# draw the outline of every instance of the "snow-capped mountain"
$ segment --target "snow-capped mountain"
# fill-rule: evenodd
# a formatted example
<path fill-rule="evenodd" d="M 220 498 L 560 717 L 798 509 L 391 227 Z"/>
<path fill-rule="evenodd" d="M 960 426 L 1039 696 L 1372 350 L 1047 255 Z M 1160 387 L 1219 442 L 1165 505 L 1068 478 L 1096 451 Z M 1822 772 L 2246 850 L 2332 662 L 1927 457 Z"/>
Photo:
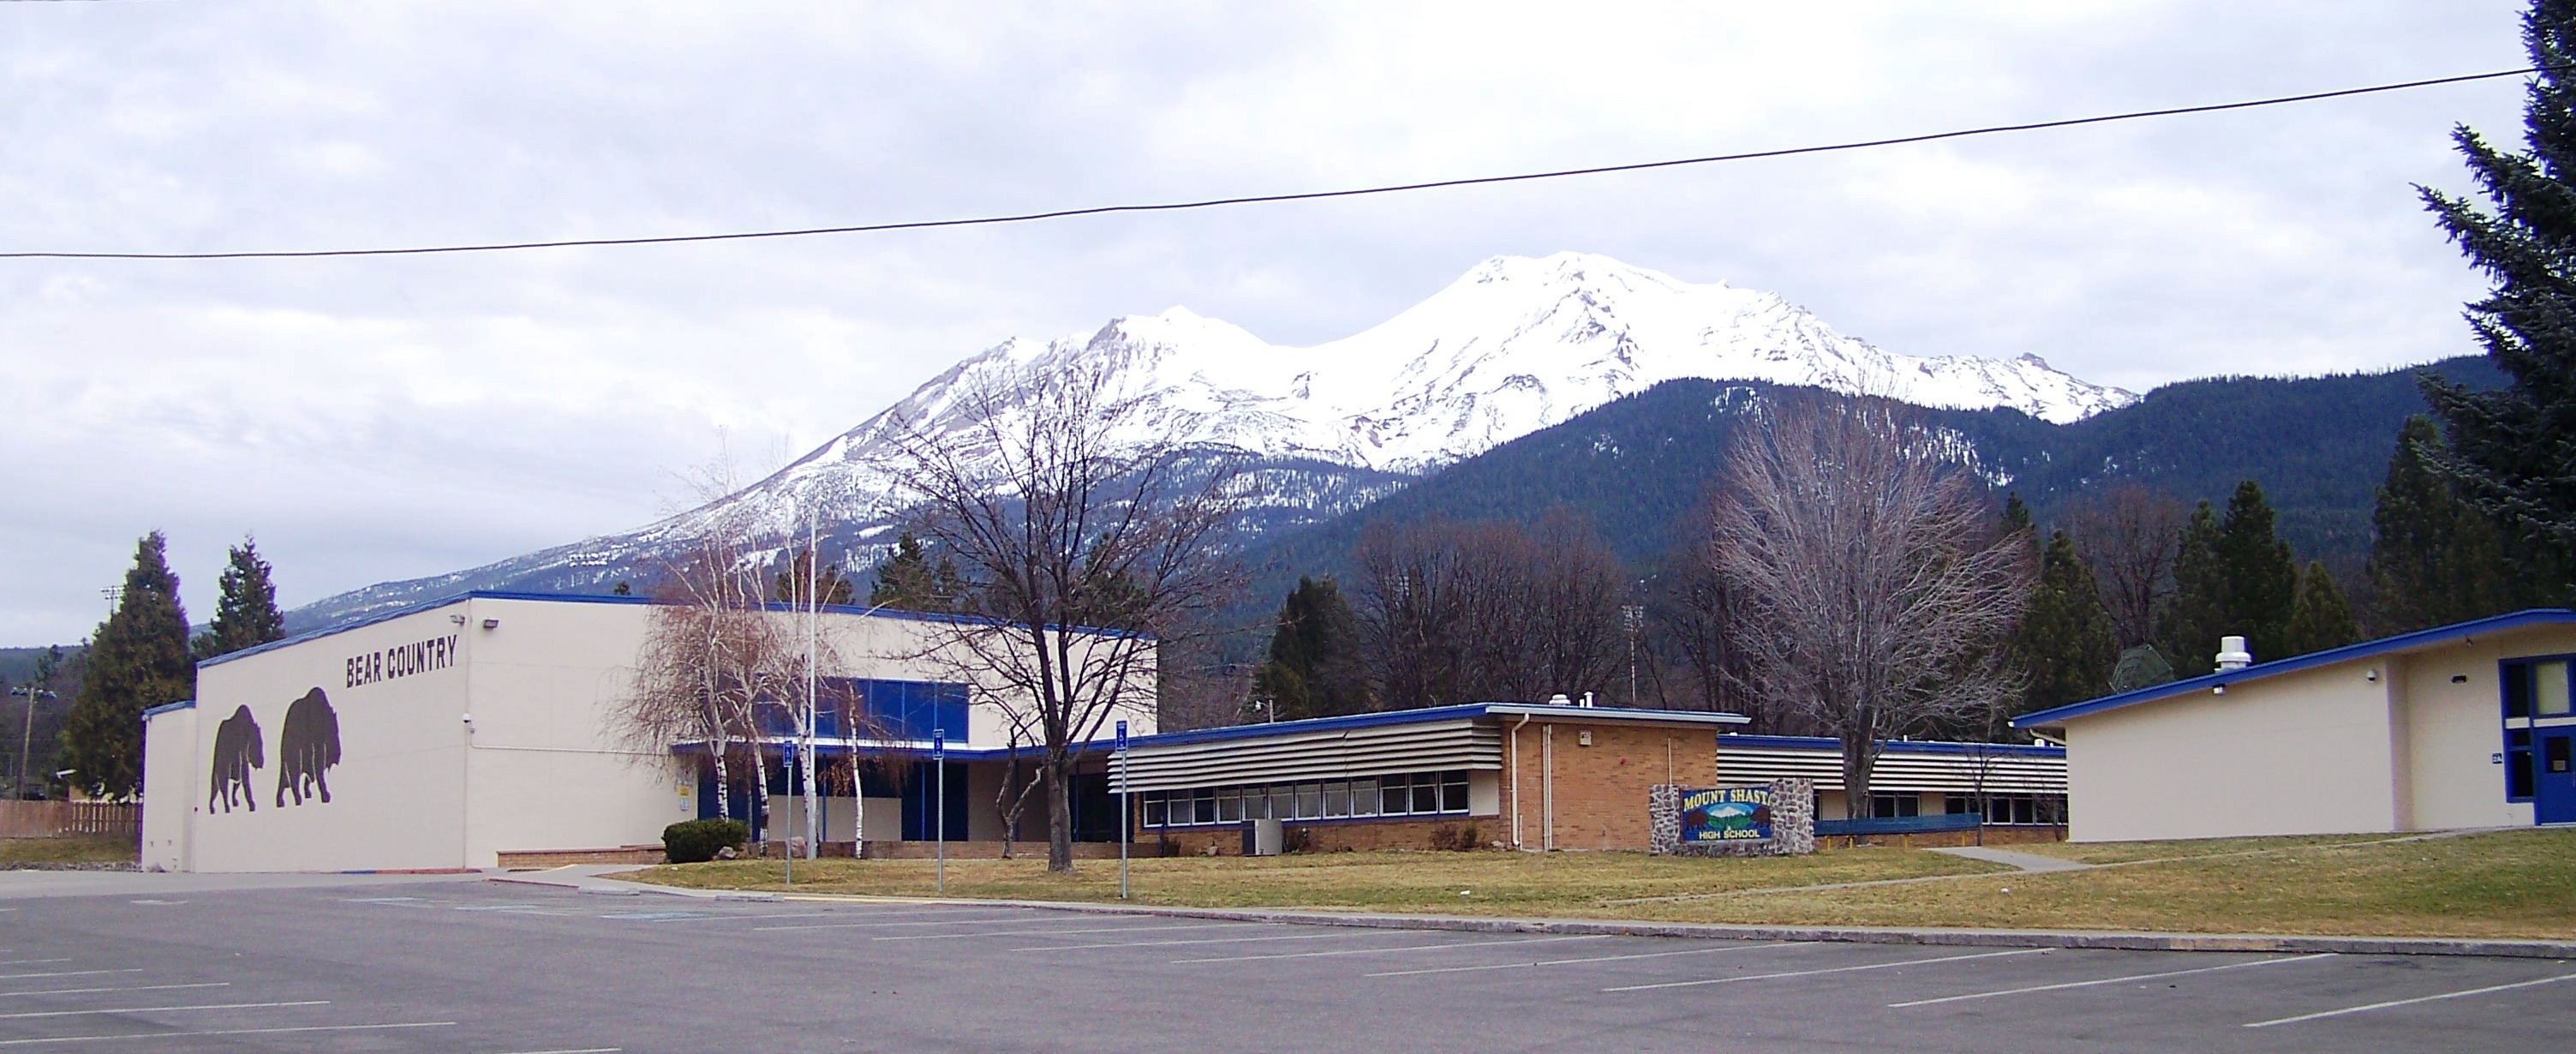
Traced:
<path fill-rule="evenodd" d="M 844 546 L 867 547 L 901 510 L 886 506 L 898 487 L 881 463 L 901 422 L 937 435 L 966 428 L 990 401 L 967 399 L 968 393 L 994 393 L 1005 408 L 1080 370 L 1102 376 L 1137 407 L 1135 437 L 1245 452 L 1270 465 L 1273 526 L 1328 517 L 1386 494 L 1411 478 L 1668 380 L 1690 377 L 1805 385 L 1941 408 L 2007 407 L 2062 424 L 2135 401 L 2137 396 L 2060 373 L 2032 354 L 2010 359 L 1917 357 L 1889 352 L 1841 333 L 1775 294 L 1682 280 L 1597 255 L 1562 253 L 1542 258 L 1495 257 L 1402 314 L 1356 335 L 1312 347 L 1275 346 L 1236 326 L 1176 307 L 1156 315 L 1119 317 L 1094 332 L 1047 340 L 1013 338 L 966 359 L 874 417 L 736 496 L 626 535 L 595 539 L 450 576 L 374 587 L 315 605 L 355 613 L 446 591 L 506 583 L 570 588 L 628 576 L 637 557 L 722 515 L 746 513 L 756 529 L 782 537 L 800 532 L 808 510 L 817 510 Z"/>

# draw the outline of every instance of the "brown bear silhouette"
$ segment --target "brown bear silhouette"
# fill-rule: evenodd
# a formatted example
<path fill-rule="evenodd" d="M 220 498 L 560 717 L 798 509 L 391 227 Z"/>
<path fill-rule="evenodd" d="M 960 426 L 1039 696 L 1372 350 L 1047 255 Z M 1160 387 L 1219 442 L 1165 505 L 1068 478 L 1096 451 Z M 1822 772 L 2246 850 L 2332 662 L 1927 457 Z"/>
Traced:
<path fill-rule="evenodd" d="M 341 749 L 335 715 L 322 688 L 315 687 L 288 707 L 280 734 L 280 767 L 276 804 L 283 807 L 290 792 L 298 805 L 305 803 L 308 782 L 323 804 L 331 800 L 325 777 L 326 770 L 340 761 Z"/>
<path fill-rule="evenodd" d="M 239 706 L 234 713 L 219 724 L 214 737 L 210 795 L 207 810 L 213 812 L 219 800 L 227 814 L 238 801 L 252 811 L 256 811 L 256 793 L 249 785 L 250 770 L 264 767 L 262 732 L 247 706 Z"/>

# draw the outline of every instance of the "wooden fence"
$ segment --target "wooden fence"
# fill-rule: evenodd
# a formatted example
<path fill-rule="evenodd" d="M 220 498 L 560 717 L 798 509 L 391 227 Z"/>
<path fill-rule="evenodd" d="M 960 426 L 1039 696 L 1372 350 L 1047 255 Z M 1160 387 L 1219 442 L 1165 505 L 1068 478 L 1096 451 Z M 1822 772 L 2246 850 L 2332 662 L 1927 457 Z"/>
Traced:
<path fill-rule="evenodd" d="M 132 803 L 51 801 L 0 800 L 0 837 L 52 837 L 70 835 L 111 834 L 136 835 L 139 831 L 140 806 Z"/>

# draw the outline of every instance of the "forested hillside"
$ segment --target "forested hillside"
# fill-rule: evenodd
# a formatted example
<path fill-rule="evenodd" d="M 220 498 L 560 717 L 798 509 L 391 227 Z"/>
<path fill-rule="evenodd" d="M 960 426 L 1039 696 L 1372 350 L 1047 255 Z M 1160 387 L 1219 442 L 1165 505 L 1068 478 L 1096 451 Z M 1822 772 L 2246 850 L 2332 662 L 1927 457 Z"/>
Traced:
<path fill-rule="evenodd" d="M 2107 485 L 2134 481 L 2187 499 L 2224 503 L 2239 480 L 2257 479 L 2279 515 L 2279 532 L 2304 559 L 2354 560 L 2368 552 L 2373 497 L 2404 418 L 2425 411 L 2413 370 L 2308 378 L 2219 378 L 2178 383 L 2151 392 L 2140 402 L 2060 426 L 2008 410 L 1922 412 L 1972 445 L 1986 471 L 2026 501 L 2044 526 L 2067 501 Z M 1247 605 L 1267 611 L 1300 575 L 1345 575 L 1361 533 L 1371 522 L 1408 523 L 1435 517 L 1534 523 L 1552 507 L 1567 506 L 1590 520 L 1621 560 L 1640 567 L 1671 548 L 1683 517 L 1724 463 L 1737 413 L 1764 385 L 1680 379 L 1613 403 L 1456 464 L 1365 508 L 1268 542 L 1252 554 L 1260 573 Z M 2503 382 L 2484 357 L 2460 357 L 2423 368 L 2481 388 Z"/>

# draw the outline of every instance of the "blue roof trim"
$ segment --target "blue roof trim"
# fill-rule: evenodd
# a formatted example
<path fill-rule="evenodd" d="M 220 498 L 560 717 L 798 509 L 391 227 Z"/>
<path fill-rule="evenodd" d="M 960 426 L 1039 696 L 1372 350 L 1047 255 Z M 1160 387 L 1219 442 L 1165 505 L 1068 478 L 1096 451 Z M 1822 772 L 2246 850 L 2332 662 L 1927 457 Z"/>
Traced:
<path fill-rule="evenodd" d="M 405 606 L 345 624 L 307 632 L 197 662 L 199 669 L 291 646 L 476 599 L 561 603 L 656 604 L 655 598 L 634 595 L 547 593 L 501 590 L 471 590 Z M 959 624 L 1010 625 L 1009 621 L 979 616 L 965 616 L 846 605 L 821 605 L 822 612 L 899 620 Z M 1125 632 L 1075 625 L 1073 632 L 1106 635 L 1130 635 Z M 765 603 L 764 609 L 775 611 L 803 610 L 802 606 L 782 602 Z"/>
<path fill-rule="evenodd" d="M 141 716 L 147 719 L 161 713 L 185 709 L 193 709 L 196 705 L 196 701 L 192 699 L 178 701 L 148 708 L 143 711 Z"/>
<path fill-rule="evenodd" d="M 2454 639 L 2544 625 L 2576 625 L 2576 611 L 2544 607 L 2402 634 L 2338 648 L 2172 682 L 2032 713 L 2013 719 L 2012 728 L 2023 729 L 2055 725 L 2071 719 L 2180 696 L 2209 688 L 2231 685 L 2434 645 Z"/>
<path fill-rule="evenodd" d="M 1509 707 L 1513 715 L 1533 709 L 1544 711 L 1544 716 L 1568 718 L 1603 717 L 1628 720 L 1678 716 L 1699 723 L 1712 716 L 1708 711 L 1675 711 L 1634 708 L 1547 706 L 1536 704 L 1490 702 L 1219 727 L 1130 737 L 1130 747 L 1172 746 L 1369 727 L 1484 717 L 1494 708 Z M 1007 760 L 1014 752 L 1011 748 L 964 749 L 951 745 L 946 754 L 951 761 Z M 927 743 L 899 744 L 869 744 L 858 748 L 863 753 L 877 752 L 928 755 Z M 1101 736 L 1074 746 L 1076 754 L 1107 753 L 1114 749 L 1114 739 Z M 674 745 L 675 752 L 698 753 L 706 750 L 702 740 Z M 1042 756 L 1043 747 L 1027 744 L 1015 752 L 1022 757 Z M 818 748 L 840 753 L 852 749 L 843 743 L 818 744 Z M 2053 748 L 2004 748 L 2008 749 L 2057 751 Z M 1830 745 L 1836 741 L 1825 739 L 1811 741 Z M 1765 739 L 1774 737 L 1732 737 L 1736 739 Z"/>
<path fill-rule="evenodd" d="M 1969 743 L 1965 742 L 1896 740 L 1882 742 L 1881 752 L 1958 755 L 2019 756 L 2049 758 L 2064 758 L 2064 747 L 2042 745 Z M 1841 746 L 1839 739 L 1819 737 L 1727 734 L 1717 740 L 1721 750 L 1730 745 L 1739 746 L 1829 750 L 1839 753 Z"/>

